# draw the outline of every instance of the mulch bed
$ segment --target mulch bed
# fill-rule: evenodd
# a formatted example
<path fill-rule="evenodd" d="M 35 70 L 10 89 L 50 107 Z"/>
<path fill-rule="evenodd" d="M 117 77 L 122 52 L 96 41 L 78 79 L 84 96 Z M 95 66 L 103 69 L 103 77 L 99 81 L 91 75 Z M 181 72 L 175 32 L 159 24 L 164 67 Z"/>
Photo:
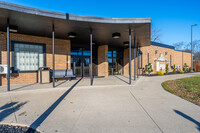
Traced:
<path fill-rule="evenodd" d="M 35 130 L 35 129 L 25 126 L 12 125 L 6 124 L 0 124 L 0 133 L 42 133 L 40 132 Z"/>

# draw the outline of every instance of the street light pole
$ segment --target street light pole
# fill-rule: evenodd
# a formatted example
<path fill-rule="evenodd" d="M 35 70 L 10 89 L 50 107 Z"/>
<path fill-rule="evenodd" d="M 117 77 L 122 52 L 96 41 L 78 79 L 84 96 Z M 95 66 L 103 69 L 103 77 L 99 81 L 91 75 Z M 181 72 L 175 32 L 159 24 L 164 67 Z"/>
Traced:
<path fill-rule="evenodd" d="M 193 44 L 192 35 L 192 30 L 193 26 L 197 26 L 197 24 L 193 24 L 195 25 L 191 25 L 191 72 L 193 72 L 193 45 L 192 42 Z"/>

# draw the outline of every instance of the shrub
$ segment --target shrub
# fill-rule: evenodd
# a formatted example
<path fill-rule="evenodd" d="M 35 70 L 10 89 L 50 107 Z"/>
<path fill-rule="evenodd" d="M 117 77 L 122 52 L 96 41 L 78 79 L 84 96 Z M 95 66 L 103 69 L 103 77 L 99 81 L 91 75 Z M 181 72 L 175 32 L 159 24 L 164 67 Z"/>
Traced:
<path fill-rule="evenodd" d="M 163 75 L 165 74 L 161 71 L 157 71 L 157 74 L 159 75 Z"/>
<path fill-rule="evenodd" d="M 194 72 L 196 72 L 196 68 L 194 68 Z"/>
<path fill-rule="evenodd" d="M 176 72 L 176 68 L 174 63 L 173 70 L 174 75 Z"/>
<path fill-rule="evenodd" d="M 149 75 L 152 71 L 153 72 L 152 64 L 150 62 L 149 64 L 145 66 L 145 71 L 149 72 L 148 73 Z"/>
<path fill-rule="evenodd" d="M 181 72 L 180 70 L 180 73 L 184 73 L 183 69 Z"/>
<path fill-rule="evenodd" d="M 165 67 L 166 73 L 167 75 L 169 71 L 169 69 L 168 64 L 166 64 L 166 69 Z"/>
<path fill-rule="evenodd" d="M 185 63 L 184 62 L 183 71 L 185 72 L 189 70 L 188 68 L 187 70 L 188 65 Z"/>
<path fill-rule="evenodd" d="M 191 71 L 191 67 L 189 67 L 189 71 Z"/>

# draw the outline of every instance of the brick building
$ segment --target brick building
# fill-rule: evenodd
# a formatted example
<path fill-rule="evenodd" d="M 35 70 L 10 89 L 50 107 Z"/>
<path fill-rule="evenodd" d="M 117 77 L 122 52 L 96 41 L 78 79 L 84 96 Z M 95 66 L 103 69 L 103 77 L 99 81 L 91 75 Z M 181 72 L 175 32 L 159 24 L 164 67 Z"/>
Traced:
<path fill-rule="evenodd" d="M 135 76 L 138 74 L 142 74 L 142 70 L 148 63 L 152 63 L 154 71 L 155 72 L 162 69 L 164 71 L 166 64 L 169 64 L 169 71 L 172 71 L 171 66 L 176 65 L 178 69 L 182 69 L 184 63 L 190 64 L 191 58 L 191 54 L 183 51 L 175 51 L 174 47 L 154 42 L 150 42 L 151 18 L 106 18 L 92 17 L 68 14 L 42 10 L 13 4 L 0 1 L 0 64 L 8 64 L 10 61 L 9 69 L 12 72 L 8 78 L 5 73 L 0 75 L 0 85 L 6 85 L 8 80 L 12 84 L 17 84 L 38 83 L 38 68 L 44 66 L 54 70 L 59 69 L 72 69 L 74 74 L 77 76 L 90 76 L 91 78 L 95 76 L 105 77 L 111 75 L 124 75 Z"/>

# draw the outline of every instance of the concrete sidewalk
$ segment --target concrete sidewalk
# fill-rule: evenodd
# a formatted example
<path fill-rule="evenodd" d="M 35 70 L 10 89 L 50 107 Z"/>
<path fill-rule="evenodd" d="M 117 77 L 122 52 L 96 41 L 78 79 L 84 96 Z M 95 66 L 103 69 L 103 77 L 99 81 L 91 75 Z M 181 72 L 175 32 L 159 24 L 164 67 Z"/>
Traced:
<path fill-rule="evenodd" d="M 192 73 L 188 74 L 184 74 L 163 76 L 144 77 L 133 86 L 126 85 L 122 86 L 105 86 L 107 87 L 99 86 L 91 87 L 87 86 L 83 87 L 77 87 L 81 81 L 77 80 L 75 84 L 67 88 L 45 89 L 29 90 L 0 93 L 0 123 L 15 123 L 24 124 L 32 127 L 37 128 L 41 131 L 50 133 L 54 132 L 79 133 L 86 133 L 90 132 L 95 133 L 100 133 L 104 132 L 111 133 L 131 133 L 135 132 L 140 133 L 158 133 L 162 132 L 169 133 L 191 133 L 200 132 L 200 107 L 193 104 L 167 92 L 160 86 L 162 81 L 197 75 L 200 75 L 200 73 Z"/>
<path fill-rule="evenodd" d="M 104 78 L 102 77 L 94 77 L 93 82 L 93 86 L 116 86 L 114 85 L 120 86 L 129 85 L 129 76 L 119 75 L 113 75 Z M 11 85 L 10 90 L 13 91 L 17 91 L 32 90 L 41 89 L 46 89 L 53 88 L 53 84 L 51 83 L 42 84 L 36 83 L 32 83 L 34 84 L 23 84 Z M 68 79 L 64 80 L 62 80 L 55 82 L 55 84 L 56 88 L 54 89 L 61 88 L 68 88 L 72 86 L 81 78 L 77 78 L 70 81 Z M 91 86 L 91 84 L 90 77 L 85 77 L 75 86 L 78 87 L 84 87 Z M 0 93 L 3 92 L 7 92 L 7 85 L 3 85 L 5 86 L 0 86 Z M 134 77 L 132 77 L 132 85 L 134 85 L 136 81 L 134 81 Z"/>

